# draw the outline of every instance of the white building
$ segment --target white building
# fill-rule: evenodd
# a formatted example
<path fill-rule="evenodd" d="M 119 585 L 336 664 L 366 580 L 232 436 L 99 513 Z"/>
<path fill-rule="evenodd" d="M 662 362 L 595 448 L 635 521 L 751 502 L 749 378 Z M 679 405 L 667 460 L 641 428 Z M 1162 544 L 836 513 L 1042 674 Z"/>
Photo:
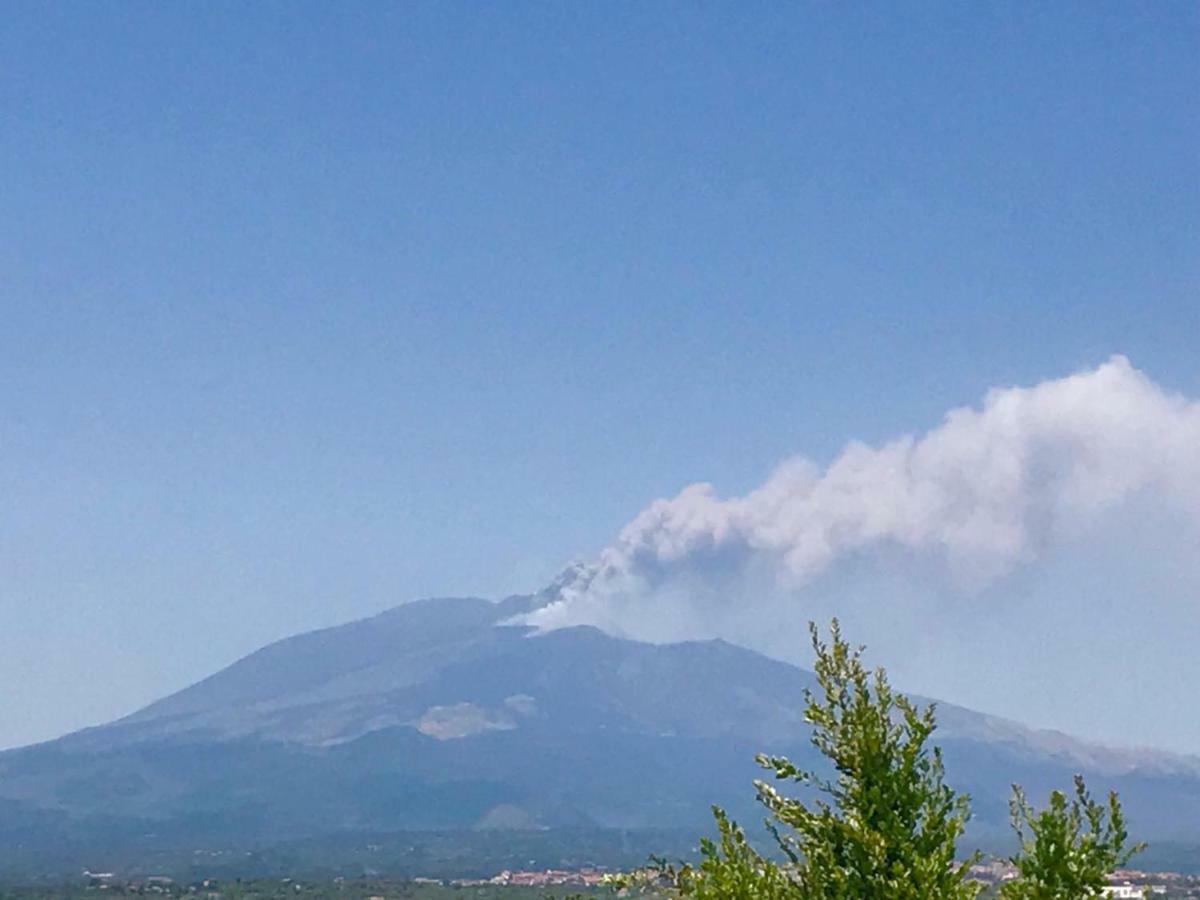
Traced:
<path fill-rule="evenodd" d="M 1165 886 L 1157 885 L 1136 885 L 1129 883 L 1118 885 L 1111 885 L 1103 888 L 1104 896 L 1110 898 L 1130 898 L 1130 900 L 1140 900 L 1153 894 L 1163 894 L 1166 890 Z"/>

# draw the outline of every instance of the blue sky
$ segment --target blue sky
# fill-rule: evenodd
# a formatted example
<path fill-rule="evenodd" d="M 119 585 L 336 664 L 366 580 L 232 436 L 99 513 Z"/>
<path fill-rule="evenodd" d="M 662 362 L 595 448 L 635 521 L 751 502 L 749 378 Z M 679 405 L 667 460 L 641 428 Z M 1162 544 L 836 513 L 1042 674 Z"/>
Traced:
<path fill-rule="evenodd" d="M 0 707 L 0 746 L 39 739 L 127 712 L 277 637 L 375 612 L 420 595 L 533 590 L 571 558 L 593 556 L 649 501 L 697 480 L 742 493 L 796 452 L 826 463 L 852 438 L 872 443 L 935 426 L 948 408 L 976 402 L 990 386 L 1040 382 L 1124 354 L 1165 388 L 1199 396 L 1200 274 L 1200 12 L 1194 4 L 719 4 L 129 4 L 14 4 L 0 36 L 0 325 L 0 680 L 19 687 Z M 1053 696 L 1031 714 L 1053 722 Z"/>

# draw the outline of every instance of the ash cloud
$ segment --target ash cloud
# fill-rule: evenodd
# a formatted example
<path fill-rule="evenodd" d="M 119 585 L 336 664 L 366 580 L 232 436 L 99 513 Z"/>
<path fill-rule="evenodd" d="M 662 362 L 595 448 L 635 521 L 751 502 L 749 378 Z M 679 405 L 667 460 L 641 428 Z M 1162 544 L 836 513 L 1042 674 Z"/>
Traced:
<path fill-rule="evenodd" d="M 754 613 L 792 609 L 828 590 L 829 574 L 865 563 L 876 572 L 903 571 L 911 584 L 936 585 L 940 596 L 971 598 L 995 594 L 995 586 L 1037 564 L 1054 547 L 1068 544 L 1112 511 L 1148 505 L 1200 532 L 1200 403 L 1165 390 L 1120 355 L 1097 368 L 1031 386 L 991 389 L 980 406 L 951 410 L 940 425 L 922 436 L 907 435 L 875 448 L 854 441 L 825 469 L 800 456 L 784 462 L 760 487 L 743 496 L 720 498 L 710 484 L 689 485 L 673 498 L 656 500 L 633 519 L 594 563 L 581 568 L 559 589 L 559 599 L 529 615 L 526 621 L 544 630 L 588 623 L 622 635 L 651 640 L 720 636 L 771 649 L 771 622 Z"/>

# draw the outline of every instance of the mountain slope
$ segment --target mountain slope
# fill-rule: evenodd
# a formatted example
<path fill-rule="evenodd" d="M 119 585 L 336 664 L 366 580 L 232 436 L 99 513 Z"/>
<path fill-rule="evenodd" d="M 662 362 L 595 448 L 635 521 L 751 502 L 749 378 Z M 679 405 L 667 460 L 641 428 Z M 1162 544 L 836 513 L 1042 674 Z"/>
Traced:
<path fill-rule="evenodd" d="M 813 760 L 799 710 L 811 673 L 720 641 L 651 645 L 618 639 L 587 627 L 537 634 L 504 623 L 545 596 L 492 602 L 467 598 L 415 602 L 362 621 L 286 639 L 124 719 L 48 743 L 0 754 L 0 846 L 10 859 L 34 859 L 45 850 L 76 862 L 124 842 L 141 848 L 254 847 L 285 841 L 413 829 L 703 829 L 709 803 L 719 802 L 752 819 L 753 753 L 764 749 Z M 1096 787 L 1120 789 L 1140 835 L 1194 840 L 1200 818 L 1200 760 L 1163 754 L 1110 750 L 947 705 L 939 716 L 951 779 L 974 796 L 979 836 L 1002 830 L 1008 782 L 1019 779 L 1036 796 L 1083 770 Z"/>

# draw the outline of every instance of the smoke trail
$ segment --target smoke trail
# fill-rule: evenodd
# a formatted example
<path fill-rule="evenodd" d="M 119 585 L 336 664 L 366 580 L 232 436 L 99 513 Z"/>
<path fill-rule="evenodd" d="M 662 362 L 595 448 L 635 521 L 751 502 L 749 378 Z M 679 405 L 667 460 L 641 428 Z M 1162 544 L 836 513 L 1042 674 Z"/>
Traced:
<path fill-rule="evenodd" d="M 817 578 L 842 562 L 879 555 L 905 558 L 926 568 L 961 595 L 971 595 L 1039 559 L 1047 547 L 1071 537 L 1102 513 L 1145 498 L 1200 526 L 1200 403 L 1166 392 L 1119 355 L 1096 369 L 1029 387 L 990 390 L 980 407 L 953 409 L 939 426 L 921 437 L 906 435 L 877 448 L 853 442 L 824 470 L 800 456 L 784 463 L 758 488 L 741 497 L 720 498 L 709 484 L 693 484 L 671 499 L 658 499 L 635 517 L 601 555 L 561 589 L 559 600 L 530 615 L 526 621 L 545 629 L 587 623 L 636 637 L 665 639 L 721 632 L 725 624 L 737 631 L 749 605 L 766 597 L 803 596 Z"/>

